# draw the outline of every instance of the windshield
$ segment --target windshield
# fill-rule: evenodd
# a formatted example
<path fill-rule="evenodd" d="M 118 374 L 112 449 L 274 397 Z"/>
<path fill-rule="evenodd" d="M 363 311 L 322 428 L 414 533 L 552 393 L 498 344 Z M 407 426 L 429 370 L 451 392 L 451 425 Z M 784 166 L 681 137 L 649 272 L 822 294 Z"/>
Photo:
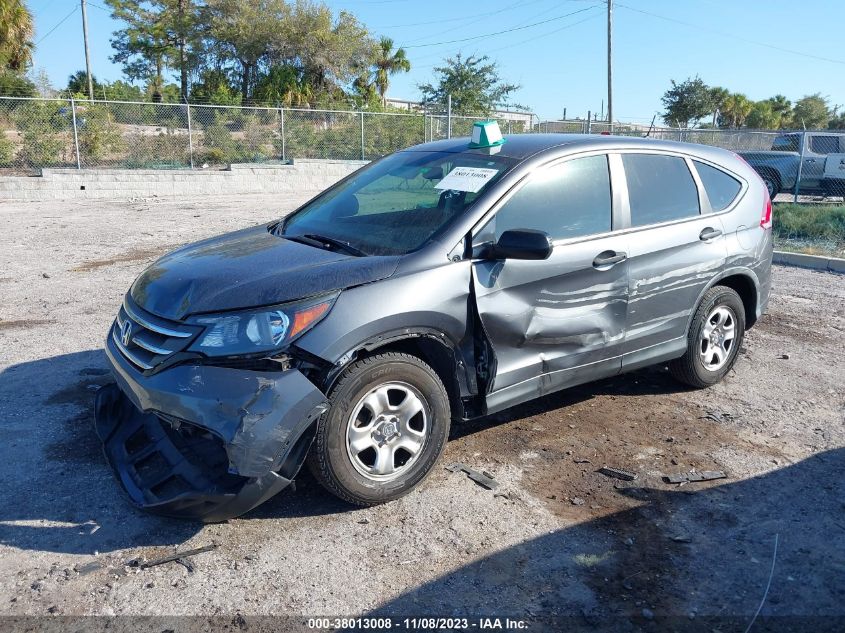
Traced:
<path fill-rule="evenodd" d="M 332 188 L 285 220 L 277 231 L 281 235 L 344 246 L 350 251 L 366 255 L 401 255 L 415 250 L 440 233 L 473 204 L 476 199 L 516 163 L 513 159 L 469 153 L 421 152 L 398 152 L 362 170 L 345 182 Z"/>

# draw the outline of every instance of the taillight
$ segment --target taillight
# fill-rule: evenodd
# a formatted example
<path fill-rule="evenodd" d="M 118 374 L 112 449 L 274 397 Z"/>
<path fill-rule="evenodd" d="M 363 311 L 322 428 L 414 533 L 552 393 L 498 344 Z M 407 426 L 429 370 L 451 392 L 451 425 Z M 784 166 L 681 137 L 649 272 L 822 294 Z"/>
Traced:
<path fill-rule="evenodd" d="M 765 195 L 765 201 L 763 211 L 760 222 L 760 226 L 764 229 L 770 229 L 772 226 L 772 202 L 768 193 L 766 190 Z"/>

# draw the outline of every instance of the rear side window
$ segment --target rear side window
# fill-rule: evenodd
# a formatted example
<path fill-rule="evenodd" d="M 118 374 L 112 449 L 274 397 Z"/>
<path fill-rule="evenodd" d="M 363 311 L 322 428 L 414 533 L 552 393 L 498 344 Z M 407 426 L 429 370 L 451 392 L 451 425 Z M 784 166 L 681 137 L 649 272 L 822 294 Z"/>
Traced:
<path fill-rule="evenodd" d="M 736 179 L 721 170 L 697 161 L 693 161 L 708 197 L 713 211 L 719 211 L 723 210 L 729 206 L 740 192 L 741 188 L 741 183 Z"/>
<path fill-rule="evenodd" d="M 571 160 L 540 170 L 498 210 L 495 221 L 495 235 L 497 240 L 504 231 L 511 229 L 535 229 L 545 231 L 554 239 L 564 239 L 604 233 L 611 230 L 611 195 L 607 157 L 602 155 Z"/>
<path fill-rule="evenodd" d="M 629 196 L 632 226 L 635 227 L 681 219 L 698 215 L 700 210 L 696 185 L 684 159 L 676 157 L 646 154 L 621 154 L 625 171 Z"/>
<path fill-rule="evenodd" d="M 836 136 L 817 136 L 810 136 L 810 148 L 813 153 L 826 155 L 839 152 L 839 138 Z"/>

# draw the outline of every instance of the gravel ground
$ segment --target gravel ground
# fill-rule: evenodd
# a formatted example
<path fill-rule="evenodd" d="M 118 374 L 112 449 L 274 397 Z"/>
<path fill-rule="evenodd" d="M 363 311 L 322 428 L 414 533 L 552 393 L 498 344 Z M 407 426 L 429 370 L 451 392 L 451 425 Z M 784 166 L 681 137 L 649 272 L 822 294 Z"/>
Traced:
<path fill-rule="evenodd" d="M 748 335 L 738 363 L 723 383 L 706 391 L 689 391 L 672 382 L 662 366 L 562 392 L 482 420 L 455 426 L 442 464 L 461 461 L 494 474 L 501 486 L 494 494 L 439 466 L 422 487 L 398 502 L 368 509 L 352 509 L 325 492 L 308 477 L 244 518 L 209 526 L 148 516 L 131 509 L 105 464 L 92 429 L 92 393 L 108 379 L 101 344 L 121 297 L 135 276 L 157 256 L 185 242 L 272 219 L 299 203 L 269 195 L 177 201 L 153 200 L 0 204 L 0 615 L 99 614 L 226 616 L 242 629 L 258 616 L 334 614 L 506 615 L 527 620 L 557 615 L 588 626 L 613 615 L 614 630 L 635 630 L 665 616 L 698 619 L 738 617 L 743 629 L 765 598 L 760 616 L 829 616 L 828 625 L 845 619 L 845 384 L 845 276 L 777 267 L 769 313 Z M 218 548 L 193 558 L 193 572 L 177 562 L 143 570 L 123 566 L 127 560 L 154 557 L 215 542 Z M 680 486 L 663 483 L 660 475 L 693 470 L 724 470 L 728 479 Z M 638 480 L 624 483 L 595 472 L 606 464 L 638 472 Z M 92 560 L 104 566 L 81 574 Z"/>

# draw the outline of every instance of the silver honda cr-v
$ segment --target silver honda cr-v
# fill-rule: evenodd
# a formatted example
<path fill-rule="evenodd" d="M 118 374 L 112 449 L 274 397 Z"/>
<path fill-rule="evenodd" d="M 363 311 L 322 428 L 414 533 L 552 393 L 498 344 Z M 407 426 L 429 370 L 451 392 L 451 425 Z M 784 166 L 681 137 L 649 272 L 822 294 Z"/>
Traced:
<path fill-rule="evenodd" d="M 761 316 L 769 296 L 772 246 L 771 201 L 757 174 L 735 154 L 716 148 L 638 138 L 530 134 L 498 137 L 494 126 L 481 124 L 473 137 L 427 143 L 390 155 L 359 170 L 281 220 L 188 245 L 156 261 L 133 284 L 107 337 L 106 350 L 116 381 L 98 392 L 95 422 L 109 460 L 134 504 L 155 512 L 214 521 L 245 513 L 289 484 L 305 461 L 325 487 L 349 502 L 365 505 L 394 500 L 416 486 L 430 471 L 444 448 L 451 422 L 481 416 L 578 384 L 666 361 L 678 380 L 699 388 L 719 382 L 735 363 L 746 330 Z"/>

